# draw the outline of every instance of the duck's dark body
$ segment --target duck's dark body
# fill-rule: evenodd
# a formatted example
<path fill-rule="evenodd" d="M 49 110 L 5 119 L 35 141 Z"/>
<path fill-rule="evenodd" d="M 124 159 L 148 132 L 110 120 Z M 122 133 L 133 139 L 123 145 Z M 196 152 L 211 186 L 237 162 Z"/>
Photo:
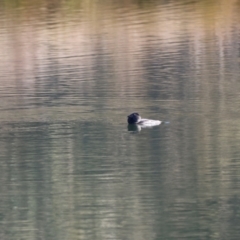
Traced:
<path fill-rule="evenodd" d="M 149 127 L 156 126 L 162 123 L 160 122 L 162 121 L 156 120 L 146 119 L 142 119 L 140 115 L 137 113 L 133 113 L 128 116 L 128 124 L 136 124 L 140 125 L 144 127 L 144 126 Z"/>

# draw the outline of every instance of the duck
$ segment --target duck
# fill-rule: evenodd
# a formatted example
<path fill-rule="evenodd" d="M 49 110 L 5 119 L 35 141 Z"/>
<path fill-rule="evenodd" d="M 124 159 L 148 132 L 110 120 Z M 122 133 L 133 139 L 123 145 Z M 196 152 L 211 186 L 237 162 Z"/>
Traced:
<path fill-rule="evenodd" d="M 160 125 L 163 122 L 158 120 L 147 119 L 141 118 L 142 117 L 138 114 L 140 113 L 134 112 L 127 116 L 128 117 L 128 121 L 127 119 L 129 125 L 136 124 L 141 126 L 142 127 L 151 127 Z"/>

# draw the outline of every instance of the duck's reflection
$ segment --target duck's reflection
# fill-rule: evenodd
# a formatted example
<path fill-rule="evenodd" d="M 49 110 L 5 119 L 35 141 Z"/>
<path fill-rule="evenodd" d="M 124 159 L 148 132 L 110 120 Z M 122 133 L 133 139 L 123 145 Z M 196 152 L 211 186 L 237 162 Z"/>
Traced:
<path fill-rule="evenodd" d="M 141 127 L 140 125 L 136 124 L 128 124 L 128 131 L 136 132 L 140 132 L 142 128 Z"/>

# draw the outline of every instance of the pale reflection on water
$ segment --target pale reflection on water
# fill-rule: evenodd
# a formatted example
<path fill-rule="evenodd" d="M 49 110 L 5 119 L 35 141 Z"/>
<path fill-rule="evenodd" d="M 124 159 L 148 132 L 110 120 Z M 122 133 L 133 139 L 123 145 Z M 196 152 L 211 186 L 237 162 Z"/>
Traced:
<path fill-rule="evenodd" d="M 239 239 L 240 166 L 239 95 L 239 5 L 234 1 L 222 1 L 207 2 L 166 1 L 156 4 L 152 1 L 101 3 L 93 1 L 69 1 L 65 2 L 47 1 L 41 3 L 27 1 L 0 3 L 1 14 L 0 21 L 0 111 L 0 239 L 7 239 L 141 239 Z M 161 120 L 166 123 L 154 128 L 142 129 L 127 126 L 126 116 L 137 110 L 144 117 Z"/>

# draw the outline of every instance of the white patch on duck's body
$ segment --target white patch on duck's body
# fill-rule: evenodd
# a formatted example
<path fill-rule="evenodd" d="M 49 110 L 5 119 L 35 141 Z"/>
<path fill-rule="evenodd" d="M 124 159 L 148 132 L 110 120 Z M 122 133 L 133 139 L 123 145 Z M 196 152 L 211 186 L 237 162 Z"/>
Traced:
<path fill-rule="evenodd" d="M 136 123 L 142 126 L 142 127 L 146 126 L 144 127 L 150 127 L 157 126 L 161 124 L 161 121 L 157 120 L 145 119 L 142 118 Z"/>

